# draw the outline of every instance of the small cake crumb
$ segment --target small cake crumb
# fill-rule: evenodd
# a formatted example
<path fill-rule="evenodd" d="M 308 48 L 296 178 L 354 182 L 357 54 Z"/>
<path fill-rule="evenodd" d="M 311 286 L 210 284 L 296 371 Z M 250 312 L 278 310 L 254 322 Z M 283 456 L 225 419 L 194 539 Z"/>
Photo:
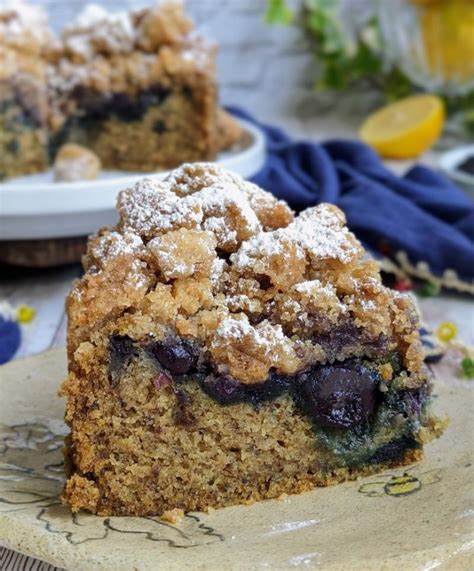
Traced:
<path fill-rule="evenodd" d="M 173 508 L 175 509 L 165 511 L 160 517 L 161 520 L 170 523 L 175 524 L 182 520 L 184 517 L 184 510 L 180 508 Z"/>
<path fill-rule="evenodd" d="M 78 144 L 73 143 L 69 143 L 60 147 L 54 163 L 54 180 L 57 182 L 75 182 L 87 180 L 95 180 L 101 168 L 101 163 L 99 157 L 92 151 Z"/>

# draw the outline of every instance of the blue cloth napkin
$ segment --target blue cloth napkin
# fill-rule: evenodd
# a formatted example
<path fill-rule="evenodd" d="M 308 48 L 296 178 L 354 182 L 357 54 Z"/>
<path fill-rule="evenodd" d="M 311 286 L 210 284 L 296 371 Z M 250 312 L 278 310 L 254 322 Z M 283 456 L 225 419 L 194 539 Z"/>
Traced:
<path fill-rule="evenodd" d="M 345 213 L 349 227 L 372 252 L 389 251 L 393 254 L 404 250 L 412 264 L 422 261 L 427 263 L 432 274 L 440 278 L 447 269 L 454 270 L 460 280 L 471 284 L 474 278 L 474 202 L 460 189 L 440 174 L 425 166 L 415 166 L 402 178 L 387 169 L 373 150 L 362 142 L 347 140 L 331 140 L 320 144 L 291 140 L 281 129 L 261 124 L 240 109 L 230 108 L 230 112 L 255 124 L 263 130 L 267 137 L 268 157 L 263 169 L 251 180 L 291 205 L 294 209 L 299 210 L 323 202 L 330 202 L 339 206 Z"/>
<path fill-rule="evenodd" d="M 0 365 L 6 363 L 12 358 L 18 349 L 21 343 L 21 330 L 19 324 L 14 320 L 1 314 L 0 315 Z"/>

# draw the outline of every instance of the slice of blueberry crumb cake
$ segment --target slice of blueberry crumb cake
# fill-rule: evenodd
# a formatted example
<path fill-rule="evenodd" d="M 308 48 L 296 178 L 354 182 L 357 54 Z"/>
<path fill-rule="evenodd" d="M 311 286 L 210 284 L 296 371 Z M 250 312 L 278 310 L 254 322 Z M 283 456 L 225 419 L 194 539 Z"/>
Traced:
<path fill-rule="evenodd" d="M 102 515 L 158 515 L 173 509 L 198 510 L 260 500 L 303 491 L 422 459 L 424 444 L 440 434 L 443 424 L 429 413 L 430 380 L 421 349 L 418 317 L 410 299 L 381 285 L 378 264 L 367 257 L 360 243 L 346 227 L 343 212 L 325 203 L 295 215 L 286 204 L 234 174 L 208 163 L 181 166 L 164 181 L 145 179 L 119 194 L 119 224 L 91 238 L 84 261 L 85 276 L 76 283 L 67 301 L 69 374 L 61 392 L 67 399 L 66 419 L 71 429 L 66 446 L 68 477 L 62 500 L 74 510 L 83 509 Z"/>

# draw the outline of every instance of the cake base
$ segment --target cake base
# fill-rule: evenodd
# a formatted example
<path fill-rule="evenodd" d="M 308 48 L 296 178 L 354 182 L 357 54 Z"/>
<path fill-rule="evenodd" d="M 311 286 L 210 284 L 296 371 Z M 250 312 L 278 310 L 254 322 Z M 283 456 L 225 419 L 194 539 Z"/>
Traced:
<path fill-rule="evenodd" d="M 245 402 L 223 405 L 204 392 L 200 381 L 190 378 L 175 380 L 161 370 L 146 349 L 135 355 L 132 344 L 123 340 L 109 353 L 90 347 L 81 349 L 82 363 L 89 367 L 85 376 L 72 373 L 62 392 L 68 396 L 68 416 L 74 418 L 74 432 L 66 441 L 66 462 L 70 476 L 61 499 L 75 511 L 83 509 L 99 515 L 160 515 L 175 508 L 189 511 L 228 506 L 279 497 L 284 494 L 295 494 L 373 473 L 388 467 L 401 466 L 420 460 L 423 455 L 421 444 L 384 405 L 380 405 L 377 419 L 372 421 L 367 441 L 362 439 L 356 456 L 349 456 L 343 449 L 340 429 L 319 429 L 288 393 L 258 402 Z M 428 419 L 424 431 L 426 435 L 440 432 L 435 420 Z M 352 430 L 357 439 L 363 433 Z M 352 438 L 346 430 L 342 438 Z"/>

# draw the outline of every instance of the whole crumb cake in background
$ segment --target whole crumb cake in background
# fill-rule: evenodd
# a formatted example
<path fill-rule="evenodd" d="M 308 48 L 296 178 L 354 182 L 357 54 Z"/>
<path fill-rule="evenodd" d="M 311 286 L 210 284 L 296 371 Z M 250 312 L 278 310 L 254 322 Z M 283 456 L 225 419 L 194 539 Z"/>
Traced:
<path fill-rule="evenodd" d="M 105 168 L 148 171 L 175 166 L 183 162 L 214 158 L 217 152 L 217 131 L 216 122 L 217 90 L 214 65 L 215 46 L 191 34 L 191 22 L 183 15 L 180 3 L 166 2 L 154 8 L 131 12 L 111 13 L 96 5 L 91 5 L 78 17 L 77 21 L 65 28 L 61 36 L 64 52 L 50 81 L 54 91 L 56 131 L 55 141 L 74 141 L 89 147 L 99 156 Z"/>
<path fill-rule="evenodd" d="M 0 56 L 5 63 L 0 72 L 0 150 L 2 157 L 1 178 L 45 170 L 52 162 L 60 146 L 66 143 L 77 143 L 93 151 L 106 169 L 149 172 L 174 167 L 186 162 L 213 160 L 219 151 L 233 146 L 243 136 L 239 124 L 219 108 L 215 66 L 216 46 L 195 33 L 178 0 L 163 0 L 148 7 L 127 12 L 109 12 L 96 5 L 90 5 L 55 38 L 49 29 L 45 12 L 18 0 L 9 0 L 0 6 Z"/>
<path fill-rule="evenodd" d="M 66 443 L 68 477 L 62 500 L 74 510 L 84 509 L 100 515 L 152 515 L 233 505 L 299 492 L 422 459 L 423 445 L 441 433 L 442 425 L 429 411 L 430 380 L 421 349 L 418 318 L 410 298 L 382 286 L 378 267 L 346 227 L 343 212 L 325 203 L 295 215 L 283 202 L 236 175 L 209 164 L 193 164 L 174 171 L 165 182 L 146 179 L 119 194 L 119 224 L 91 238 L 84 261 L 85 275 L 75 285 L 67 300 L 69 375 L 61 391 L 67 399 L 66 419 L 71 431 Z"/>
<path fill-rule="evenodd" d="M 30 6 L 24 6 L 16 0 L 4 0 L 0 7 L 0 180 L 7 177 L 38 172 L 48 168 L 48 98 L 47 79 L 48 51 L 54 39 L 48 29 L 46 15 L 41 9 Z"/>

